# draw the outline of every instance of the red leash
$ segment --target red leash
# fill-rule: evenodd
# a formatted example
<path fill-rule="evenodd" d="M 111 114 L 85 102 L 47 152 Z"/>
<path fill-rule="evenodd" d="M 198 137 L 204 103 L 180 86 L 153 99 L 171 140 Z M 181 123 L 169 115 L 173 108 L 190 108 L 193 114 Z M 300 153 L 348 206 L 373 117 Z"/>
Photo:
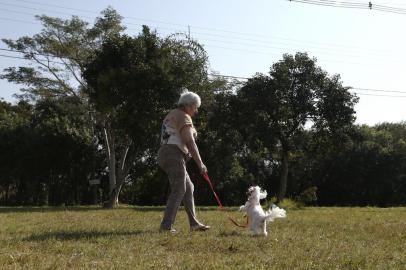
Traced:
<path fill-rule="evenodd" d="M 220 210 L 224 210 L 223 206 L 218 196 L 214 190 L 212 183 L 209 177 L 207 172 L 204 172 L 202 175 L 205 180 L 209 185 L 216 199 L 219 206 Z M 236 226 L 244 228 L 247 227 L 248 223 L 248 218 L 247 216 L 247 220 L 246 224 L 238 224 L 234 219 L 227 215 L 228 219 Z"/>

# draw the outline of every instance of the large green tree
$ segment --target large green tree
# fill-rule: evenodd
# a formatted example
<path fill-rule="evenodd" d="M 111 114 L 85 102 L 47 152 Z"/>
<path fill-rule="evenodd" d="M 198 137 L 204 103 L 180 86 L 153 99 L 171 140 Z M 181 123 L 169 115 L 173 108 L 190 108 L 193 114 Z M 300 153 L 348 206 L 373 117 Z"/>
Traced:
<path fill-rule="evenodd" d="M 297 53 L 296 56 L 285 54 L 282 60 L 272 65 L 269 75 L 259 74 L 248 80 L 242 88 L 238 90 L 234 111 L 239 123 L 240 128 L 244 133 L 248 143 L 258 140 L 271 151 L 278 150 L 277 158 L 280 163 L 280 179 L 277 197 L 278 201 L 284 200 L 286 192 L 290 153 L 292 149 L 292 138 L 299 133 L 306 127 L 310 128 L 321 134 L 341 134 L 355 121 L 355 112 L 353 108 L 358 99 L 348 91 L 349 87 L 344 87 L 338 75 L 330 76 L 316 65 L 316 60 L 310 58 L 304 53 Z"/>
<path fill-rule="evenodd" d="M 86 66 L 83 74 L 89 87 L 88 94 L 92 105 L 97 112 L 103 130 L 105 147 L 108 161 L 110 188 L 110 195 L 105 207 L 113 207 L 118 201 L 118 197 L 124 181 L 129 174 L 131 167 L 137 162 L 143 162 L 155 157 L 159 141 L 159 132 L 162 119 L 168 109 L 173 108 L 180 93 L 185 88 L 198 92 L 204 92 L 204 86 L 207 82 L 207 57 L 205 52 L 199 44 L 185 37 L 173 36 L 162 38 L 145 26 L 140 34 L 134 38 L 127 36 L 116 35 L 105 42 L 92 60 Z"/>

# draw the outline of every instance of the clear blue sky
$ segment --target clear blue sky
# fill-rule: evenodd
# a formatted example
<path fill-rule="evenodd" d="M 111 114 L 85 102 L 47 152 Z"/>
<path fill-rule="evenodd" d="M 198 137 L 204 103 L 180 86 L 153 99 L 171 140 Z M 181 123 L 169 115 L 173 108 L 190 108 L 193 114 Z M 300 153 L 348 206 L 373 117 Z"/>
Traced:
<path fill-rule="evenodd" d="M 404 30 L 406 23 L 406 14 L 397 14 L 373 10 L 353 9 L 312 5 L 284 0 L 208 0 L 204 1 L 186 0 L 159 1 L 155 0 L 109 0 L 72 0 L 68 1 L 34 0 L 0 0 L 0 37 L 14 39 L 26 35 L 32 35 L 40 31 L 41 25 L 36 22 L 32 14 L 43 14 L 66 18 L 77 15 L 92 23 L 98 12 L 110 5 L 125 17 L 124 23 L 127 27 L 127 33 L 133 35 L 139 32 L 143 23 L 155 29 L 163 36 L 179 31 L 187 32 L 190 25 L 191 36 L 203 44 L 209 56 L 210 70 L 225 75 L 249 77 L 258 72 L 267 73 L 271 65 L 282 58 L 283 53 L 307 52 L 310 56 L 318 58 L 318 65 L 331 74 L 340 74 L 344 85 L 358 88 L 353 91 L 359 93 L 360 101 L 356 107 L 357 115 L 357 123 L 372 125 L 382 122 L 398 122 L 406 120 L 406 57 L 405 53 L 406 41 Z M 0 97 L 13 102 L 12 94 L 18 92 L 19 87 L 0 80 Z M 406 2 L 402 0 L 380 0 L 372 4 L 379 4 L 406 10 Z M 24 60 L 0 57 L 0 69 L 24 64 Z M 342 0 L 346 2 L 361 3 L 366 4 L 370 1 L 354 0 Z M 0 51 L 1 55 L 19 56 L 17 53 Z M 384 91 L 368 91 L 364 89 L 386 90 Z M 2 42 L 0 48 L 7 48 Z M 387 92 L 398 91 L 405 93 Z"/>

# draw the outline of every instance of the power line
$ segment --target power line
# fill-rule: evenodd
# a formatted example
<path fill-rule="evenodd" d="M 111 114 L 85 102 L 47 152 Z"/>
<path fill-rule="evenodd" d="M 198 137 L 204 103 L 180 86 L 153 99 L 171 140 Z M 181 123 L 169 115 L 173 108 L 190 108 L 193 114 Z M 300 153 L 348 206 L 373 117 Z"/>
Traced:
<path fill-rule="evenodd" d="M 8 18 L 4 18 L 0 17 L 0 20 L 10 21 L 22 23 L 33 24 L 39 24 L 36 22 L 28 21 L 16 19 Z"/>
<path fill-rule="evenodd" d="M 341 8 L 346 8 L 370 10 L 374 10 L 384 12 L 394 13 L 401 14 L 406 14 L 406 9 L 402 8 L 398 8 L 384 5 L 375 4 L 371 1 L 367 2 L 346 2 L 342 1 L 322 0 L 286 0 L 290 2 L 295 2 L 314 5 Z"/>
<path fill-rule="evenodd" d="M 250 78 L 244 77 L 235 76 L 229 75 L 223 75 L 214 73 L 210 73 L 209 75 L 215 77 L 229 78 L 233 79 L 242 80 L 247 80 Z"/>
<path fill-rule="evenodd" d="M 386 92 L 399 93 L 406 94 L 406 91 L 390 90 L 379 89 L 363 88 L 352 87 L 348 90 L 357 91 L 367 91 L 382 92 Z M 229 78 L 243 80 L 247 80 L 250 78 L 244 77 L 242 77 L 227 75 L 218 74 L 210 73 L 209 76 L 220 77 Z M 404 96 L 385 95 L 370 94 L 362 93 L 357 93 L 355 94 L 374 96 L 379 96 L 398 97 L 406 97 L 406 95 Z"/>
<path fill-rule="evenodd" d="M 0 57 L 10 58 L 26 60 L 31 61 L 33 61 L 33 59 L 17 56 L 6 55 L 0 54 Z M 58 64 L 65 65 L 64 63 L 60 62 L 58 62 L 46 59 L 37 59 L 40 61 L 46 61 L 46 62 Z"/>
<path fill-rule="evenodd" d="M 227 50 L 239 51 L 258 54 L 267 55 L 278 55 L 278 56 L 282 53 L 277 53 L 263 52 L 253 49 L 255 50 L 249 50 L 236 48 L 224 47 L 225 46 L 211 45 L 211 44 L 207 46 L 210 47 L 214 47 Z M 245 44 L 234 42 L 227 41 L 213 40 L 216 42 L 223 42 L 232 44 L 236 45 L 251 46 L 251 44 L 245 43 Z M 329 62 L 335 62 L 351 64 L 359 64 L 364 65 L 366 64 L 351 62 L 351 63 L 343 61 L 331 60 L 326 60 Z M 35 16 L 35 14 L 5 9 L 8 11 L 21 14 L 26 14 L 30 15 Z M 289 48 L 285 48 L 269 46 L 261 45 L 266 48 L 278 49 L 282 50 L 286 50 Z M 197 32 L 198 34 L 209 35 L 215 36 L 224 37 L 224 36 L 208 33 L 201 33 Z M 337 54 L 338 53 L 332 54 L 325 52 L 319 52 L 319 54 L 326 55 L 332 55 L 336 56 Z M 139 31 L 139 29 L 127 28 L 127 29 L 131 30 L 135 30 Z M 358 52 L 353 52 L 358 54 L 355 57 L 360 57 Z M 270 42 L 261 41 L 264 43 L 268 44 Z M 255 46 L 262 46 L 257 44 L 256 44 L 252 44 Z M 137 24 L 132 24 L 135 25 L 141 26 L 143 25 Z M 255 40 L 249 39 L 244 39 L 246 40 L 250 40 L 255 41 Z M 327 48 L 325 49 L 331 51 L 331 49 Z M 242 38 L 235 38 L 238 39 L 242 40 Z M 262 42 L 257 40 L 256 41 L 258 42 Z M 345 52 L 344 54 L 340 53 L 345 56 Z M 209 40 L 207 39 L 202 39 L 205 40 Z M 301 49 L 297 49 L 295 50 L 299 50 Z M 354 55 L 350 55 L 352 56 L 354 57 Z M 373 57 L 376 58 L 376 56 Z"/>
<path fill-rule="evenodd" d="M 287 50 L 292 49 L 297 51 L 304 50 L 300 48 L 295 48 L 291 46 L 302 46 L 303 45 L 286 44 L 291 48 L 283 47 L 267 46 L 270 41 L 237 37 L 233 37 L 221 35 L 218 35 L 211 33 L 194 32 L 194 34 L 215 36 L 228 39 L 247 40 L 245 41 L 253 42 L 253 44 L 229 41 L 227 40 L 215 40 L 204 38 L 197 38 L 200 40 L 213 41 L 217 43 L 226 43 L 234 45 L 249 46 L 259 46 L 272 49 Z M 343 51 L 337 51 L 334 53 L 329 53 L 333 50 L 328 47 L 324 48 L 322 47 L 318 47 L 310 46 L 310 48 L 315 48 L 317 52 L 317 50 L 321 50 L 318 54 L 327 55 L 332 55 L 336 56 L 338 54 L 350 56 L 355 57 L 362 57 L 362 54 L 366 56 L 370 56 L 370 53 L 365 53 L 365 49 L 359 48 L 360 52 L 352 51 L 345 52 Z M 209 44 L 208 47 L 214 47 L 227 50 L 240 51 L 251 53 L 261 54 L 266 55 L 280 55 L 280 53 L 276 54 L 267 52 L 261 52 L 255 49 L 253 50 L 248 50 L 233 48 Z M 3 9 L 14 13 L 25 14 L 35 16 L 35 14 L 12 10 Z M 326 60 L 329 62 L 337 62 L 351 64 L 359 64 L 363 65 L 365 64 L 358 63 L 333 60 Z M 28 3 L 32 3 L 40 5 L 46 5 L 41 3 L 31 1 L 21 0 L 16 0 L 18 1 Z M 10 4 L 5 5 L 9 5 L 28 9 L 32 9 L 39 10 L 34 8 Z M 72 9 L 73 10 L 92 13 L 94 14 L 98 13 L 92 11 L 76 9 Z M 72 8 L 69 8 L 57 5 L 50 5 L 52 6 L 56 6 L 59 8 L 70 9 Z M 381 57 L 392 57 L 397 59 L 397 56 L 383 55 Z M 358 50 L 358 48 L 346 47 L 349 49 L 354 50 Z M 216 29 L 214 30 L 218 31 L 233 32 L 229 31 Z M 127 28 L 129 30 L 134 30 L 139 31 L 139 29 Z M 178 29 L 169 28 L 165 27 L 168 29 L 178 31 Z M 159 21 L 161 23 L 171 24 L 171 23 Z M 379 55 L 373 54 L 373 58 L 375 58 Z M 140 24 L 133 24 L 131 25 L 143 26 Z M 248 34 L 244 33 L 232 32 L 238 34 Z M 267 45 L 261 45 L 257 43 L 262 43 Z M 158 28 L 164 28 L 163 26 Z M 64 14 L 69 14 L 67 13 L 61 13 Z M 322 50 L 327 50 L 327 52 Z"/>
<path fill-rule="evenodd" d="M 405 96 L 391 95 L 384 95 L 372 94 L 360 93 L 356 93 L 354 94 L 361 95 L 371 96 L 380 97 L 385 97 L 400 98 L 406 98 L 406 94 Z"/>
<path fill-rule="evenodd" d="M 235 79 L 240 80 L 247 80 L 250 78 L 227 75 L 213 74 L 208 74 L 211 76 L 218 77 Z M 383 95 L 372 94 L 360 93 L 356 93 L 358 92 L 354 93 L 358 95 L 363 95 L 380 97 L 384 97 L 401 98 L 406 98 L 406 94 L 405 96 Z M 11 58 L 15 59 L 30 60 L 32 61 L 32 59 L 28 59 L 23 57 L 13 56 L 0 54 L 0 57 Z M 396 91 L 386 90 L 368 89 L 368 91 L 374 91 L 393 92 L 406 93 L 406 92 Z M 50 61 L 48 61 L 53 63 L 64 64 L 60 62 Z M 358 89 L 359 90 L 363 88 L 353 88 L 349 90 L 356 89 Z M 47 61 L 42 59 L 41 59 L 43 61 Z"/>
<path fill-rule="evenodd" d="M 308 4 L 323 6 L 338 7 L 343 8 L 362 9 L 369 9 L 369 8 L 368 4 L 358 3 L 338 2 L 339 1 L 318 0 L 320 1 L 314 0 L 288 0 L 286 1 L 292 2 L 296 2 Z"/>
<path fill-rule="evenodd" d="M 168 29 L 177 31 L 181 31 L 186 32 L 187 27 L 191 26 L 192 28 L 201 29 L 205 29 L 213 32 L 218 32 L 229 33 L 246 37 L 247 36 L 255 36 L 257 37 L 286 40 L 296 42 L 304 43 L 321 44 L 311 41 L 306 41 L 288 38 L 272 37 L 264 35 L 249 33 L 238 32 L 221 29 L 203 27 L 191 25 L 185 25 L 162 21 L 153 20 L 134 17 L 125 16 L 124 19 L 130 19 L 140 21 L 147 21 L 162 24 L 180 26 L 186 28 L 181 30 L 172 28 L 163 27 L 159 26 L 158 28 Z M 96 14 L 100 14 L 93 11 L 67 7 L 58 5 L 46 4 L 36 2 L 32 1 L 22 0 L 14 0 L 16 1 L 38 5 L 55 7 L 63 9 L 73 10 L 82 12 L 87 13 Z M 256 40 L 244 38 L 240 38 L 227 36 L 227 38 L 239 39 L 248 41 L 252 41 L 265 43 L 269 43 L 269 40 Z M 355 49 L 364 51 L 370 49 L 366 48 L 359 48 L 355 47 L 341 46 L 334 44 L 325 44 L 329 46 L 341 47 L 345 47 L 349 49 Z M 40 9 L 12 4 L 0 3 L 4 5 L 15 6 L 22 8 L 29 9 L 44 11 L 43 9 Z M 224 35 L 216 35 L 207 33 L 197 32 L 194 31 L 195 34 L 204 35 L 208 35 L 220 37 L 224 38 Z M 126 23 L 129 25 L 135 25 L 140 26 L 143 24 Z M 36 14 L 23 13 L 23 14 L 34 15 Z M 50 10 L 47 12 L 59 12 Z M 71 15 L 71 13 L 61 13 L 64 14 Z M 16 10 L 12 12 L 17 12 Z M 93 18 L 89 17 L 85 16 L 88 18 Z"/>
<path fill-rule="evenodd" d="M 28 60 L 30 59 L 22 58 L 24 57 L 12 56 L 0 54 L 0 57 L 10 58 L 19 59 Z"/>
<path fill-rule="evenodd" d="M 86 12 L 94 14 L 100 14 L 97 12 L 92 11 L 70 8 L 62 6 L 54 5 L 50 5 L 31 1 L 21 0 L 16 0 L 16 1 L 35 4 L 40 5 L 52 6 L 60 8 L 73 10 L 82 12 Z M 299 1 L 306 2 L 321 2 L 329 4 L 333 4 L 337 5 L 337 3 L 344 5 L 344 4 L 349 5 L 353 7 L 360 6 L 360 4 L 349 2 L 345 2 L 313 0 L 301 0 Z M 199 27 L 195 26 L 194 28 L 205 29 L 216 31 L 225 32 L 240 35 L 256 35 L 249 33 L 242 33 L 218 29 L 210 28 Z M 212 45 L 207 45 L 210 47 L 215 47 L 228 50 L 233 50 L 270 55 L 272 53 L 263 53 L 256 51 L 251 51 L 232 48 L 216 46 Z M 353 88 L 355 90 L 378 91 L 389 92 L 404 93 L 401 91 L 393 91 L 389 90 Z M 0 18 L 0 20 L 5 20 L 28 23 L 33 23 L 31 22 L 7 18 Z M 40 9 L 9 4 L 4 4 L 6 5 L 35 10 L 39 10 L 44 11 Z M 34 16 L 37 14 L 28 13 L 12 10 L 3 9 L 3 10 L 10 11 L 15 13 L 26 14 Z M 235 37 L 231 37 L 236 39 L 267 43 L 266 41 L 251 39 L 244 39 Z M 220 75 L 223 77 L 238 79 L 249 79 L 247 78 L 234 76 Z M 215 36 L 224 37 L 224 35 L 217 35 L 209 33 L 193 32 L 198 34 Z M 176 24 L 160 21 L 148 20 L 160 23 L 170 25 L 176 25 L 183 26 L 185 25 Z M 20 57 L 1 55 L 3 57 L 22 59 L 27 60 L 31 60 L 29 59 Z M 378 7 L 383 8 L 387 8 L 392 10 L 396 10 L 398 9 L 385 6 L 381 6 L 377 5 Z M 245 44 L 234 42 L 227 42 L 236 45 L 252 45 L 250 44 Z M 136 20 L 146 20 L 148 19 L 143 19 L 132 17 L 123 17 Z M 73 14 L 68 13 L 53 11 L 47 11 L 52 12 L 69 15 Z M 286 49 L 282 48 L 267 46 L 263 46 L 275 49 Z M 55 57 L 53 56 L 37 53 L 35 55 L 43 55 L 49 57 Z M 213 40 L 208 41 L 221 42 L 225 42 L 227 41 Z M 63 63 L 53 61 L 49 61 L 54 63 L 63 64 Z M 291 0 L 294 2 L 298 2 L 299 0 Z M 134 25 L 141 26 L 141 24 L 131 24 Z M 284 39 L 287 40 L 294 40 L 292 39 Z M 91 17 L 85 16 L 89 19 Z M 168 29 L 174 29 L 172 28 L 165 28 Z M 270 38 L 264 35 L 262 36 Z M 280 55 L 278 54 L 272 54 L 275 55 Z M 23 52 L 19 51 L 22 53 L 27 53 Z"/>
<path fill-rule="evenodd" d="M 27 54 L 39 55 L 44 56 L 50 57 L 57 58 L 57 56 L 46 54 L 35 52 L 36 53 L 32 52 L 28 52 L 21 50 L 10 49 L 0 48 L 0 50 L 4 51 L 15 52 Z M 63 58 L 62 56 L 61 58 Z"/>
<path fill-rule="evenodd" d="M 354 88 L 356 87 L 350 89 L 352 89 L 362 91 L 366 91 L 383 92 L 387 92 L 398 93 L 402 93 L 406 94 L 406 91 L 392 90 L 375 89 L 367 88 Z"/>
<path fill-rule="evenodd" d="M 14 1 L 27 3 L 39 5 L 44 6 L 51 7 L 55 7 L 59 8 L 72 10 L 75 11 L 91 13 L 95 14 L 99 14 L 98 12 L 87 10 L 80 9 L 67 7 L 48 3 L 42 3 L 33 1 L 21 0 L 14 0 Z"/>
<path fill-rule="evenodd" d="M 60 56 L 56 56 L 48 54 L 41 53 L 35 52 L 28 52 L 21 50 L 12 49 L 0 48 L 1 51 L 5 51 L 12 52 L 28 54 L 43 56 L 56 58 L 71 59 L 71 58 Z M 351 87 L 350 91 L 351 90 L 360 91 L 366 91 L 383 92 L 402 93 L 406 94 L 406 91 L 393 90 L 375 89 L 367 88 Z M 209 76 L 220 77 L 229 78 L 243 80 L 247 80 L 250 78 L 246 77 L 237 76 L 229 75 L 224 75 L 220 74 L 210 73 Z M 32 60 L 28 58 L 4 55 L 1 55 L 1 56 L 6 57 L 22 59 L 27 60 Z M 51 61 L 50 62 L 61 64 L 65 64 L 61 62 Z M 40 59 L 43 61 L 47 61 L 49 60 Z"/>

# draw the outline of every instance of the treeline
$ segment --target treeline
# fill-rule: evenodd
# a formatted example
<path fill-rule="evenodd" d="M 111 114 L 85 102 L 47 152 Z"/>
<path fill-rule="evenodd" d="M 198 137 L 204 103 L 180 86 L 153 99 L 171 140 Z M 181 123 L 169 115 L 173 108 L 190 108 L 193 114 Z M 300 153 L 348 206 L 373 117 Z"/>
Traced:
<path fill-rule="evenodd" d="M 13 105 L 1 101 L 0 114 L 1 123 L 0 132 L 0 205 L 71 205 L 100 203 L 108 198 L 108 175 L 106 161 L 98 142 L 87 123 L 88 115 L 67 100 L 57 100 L 38 103 L 34 106 L 24 102 Z M 385 123 L 373 127 L 363 126 L 354 126 L 350 135 L 344 139 L 326 138 L 322 140 L 316 137 L 312 131 L 304 130 L 294 141 L 294 148 L 289 155 L 291 166 L 288 174 L 287 197 L 312 204 L 321 205 L 368 205 L 389 206 L 406 204 L 406 123 L 393 124 Z M 267 149 L 242 149 L 237 135 L 233 137 L 231 127 L 227 127 L 227 132 L 212 130 L 201 124 L 198 127 L 200 136 L 198 142 L 218 194 L 227 205 L 237 205 L 243 201 L 246 189 L 249 185 L 258 184 L 270 191 L 271 195 L 276 196 L 281 172 L 281 167 L 277 152 L 269 153 Z M 166 178 L 153 161 L 146 161 L 132 169 L 119 200 L 124 203 L 144 205 L 163 205 L 168 187 Z M 210 205 L 216 203 L 203 179 L 197 174 L 193 164 L 189 164 L 196 187 L 196 196 L 199 204 Z M 101 179 L 100 185 L 92 186 L 88 180 Z M 223 117 L 214 115 L 210 117 L 221 119 Z"/>
<path fill-rule="evenodd" d="M 160 126 L 164 115 L 175 105 L 180 93 L 186 88 L 198 93 L 202 98 L 202 104 L 195 122 L 199 134 L 197 142 L 202 156 L 219 195 L 225 205 L 239 205 L 244 201 L 247 187 L 256 184 L 262 186 L 279 202 L 287 197 L 307 204 L 320 205 L 366 205 L 389 206 L 406 204 L 405 148 L 406 128 L 405 123 L 385 123 L 371 127 L 354 125 L 355 115 L 354 107 L 358 100 L 341 81 L 339 75 L 330 76 L 306 54 L 284 55 L 280 61 L 272 64 L 268 74 L 258 74 L 244 82 L 227 80 L 220 76 L 209 75 L 208 57 L 200 44 L 186 36 L 177 34 L 161 38 L 147 27 L 135 37 L 125 36 L 120 14 L 108 7 L 91 27 L 77 17 L 68 20 L 43 16 L 38 17 L 44 27 L 40 34 L 15 40 L 2 40 L 10 49 L 21 52 L 33 64 L 25 67 L 11 67 L 3 71 L 1 78 L 24 86 L 16 104 L 0 101 L 0 205 L 63 205 L 102 204 L 106 207 L 112 207 L 119 202 L 142 205 L 164 205 L 169 186 L 166 177 L 156 164 Z M 215 205 L 212 193 L 191 162 L 189 170 L 195 185 L 196 202 L 201 205 Z"/>

